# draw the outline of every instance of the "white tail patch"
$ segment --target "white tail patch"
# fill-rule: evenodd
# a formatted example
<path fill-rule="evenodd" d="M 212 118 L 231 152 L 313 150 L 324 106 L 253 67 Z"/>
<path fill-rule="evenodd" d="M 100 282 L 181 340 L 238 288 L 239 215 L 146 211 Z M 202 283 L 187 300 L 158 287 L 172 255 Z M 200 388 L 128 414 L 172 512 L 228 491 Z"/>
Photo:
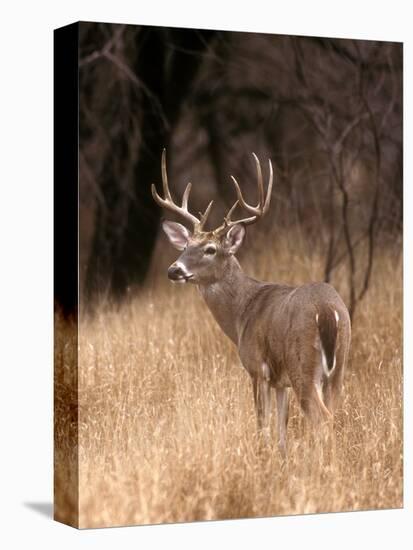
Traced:
<path fill-rule="evenodd" d="M 339 315 L 337 311 L 335 310 L 334 309 L 334 314 L 336 321 L 337 326 L 338 326 L 339 320 Z M 318 324 L 319 315 L 317 312 L 316 314 L 316 322 L 318 326 Z"/>
<path fill-rule="evenodd" d="M 336 364 L 336 356 L 334 353 L 333 365 L 331 369 L 332 370 L 329 370 L 326 356 L 324 348 L 320 337 L 319 336 L 320 342 L 321 357 L 322 367 L 324 372 L 327 377 L 331 376 L 331 375 L 335 368 Z M 339 315 L 338 312 L 334 309 L 334 315 L 336 320 L 336 324 L 338 328 L 339 319 Z M 319 315 L 320 314 L 316 313 L 316 322 L 318 326 Z"/>
<path fill-rule="evenodd" d="M 326 356 L 322 343 L 320 338 L 321 357 L 323 370 L 326 376 L 329 377 L 333 372 L 335 368 L 336 364 L 336 355 L 334 354 L 333 366 L 332 367 L 329 371 Z"/>

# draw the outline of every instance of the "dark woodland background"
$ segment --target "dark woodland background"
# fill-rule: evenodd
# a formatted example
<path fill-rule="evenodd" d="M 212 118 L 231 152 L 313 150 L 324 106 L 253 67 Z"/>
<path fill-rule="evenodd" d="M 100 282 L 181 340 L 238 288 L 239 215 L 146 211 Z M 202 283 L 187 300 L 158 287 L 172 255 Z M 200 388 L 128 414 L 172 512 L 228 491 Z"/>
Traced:
<path fill-rule="evenodd" d="M 247 198 L 255 203 L 256 177 L 250 152 L 256 152 L 266 172 L 269 157 L 275 169 L 272 209 L 260 224 L 251 229 L 253 235 L 300 229 L 311 247 L 321 246 L 324 254 L 324 280 L 334 282 L 334 270 L 341 264 L 347 267 L 349 307 L 352 314 L 369 287 L 374 259 L 381 247 L 391 246 L 401 254 L 402 213 L 402 45 L 398 43 L 120 25 L 81 22 L 79 62 L 80 154 L 80 274 L 81 296 L 87 304 L 103 294 L 121 301 L 128 291 L 145 285 L 162 215 L 150 192 L 151 183 L 161 183 L 160 162 L 162 148 L 167 147 L 169 180 L 176 197 L 180 197 L 188 180 L 194 183 L 189 207 L 195 212 L 204 209 L 209 199 L 216 199 L 210 222 L 215 225 L 235 199 L 229 177 L 232 173 L 241 184 Z"/>

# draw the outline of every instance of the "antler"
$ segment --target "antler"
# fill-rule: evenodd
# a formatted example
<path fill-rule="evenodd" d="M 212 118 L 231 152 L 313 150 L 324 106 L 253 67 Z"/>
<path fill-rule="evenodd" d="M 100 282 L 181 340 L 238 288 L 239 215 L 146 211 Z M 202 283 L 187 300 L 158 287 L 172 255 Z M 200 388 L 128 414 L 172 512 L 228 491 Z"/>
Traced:
<path fill-rule="evenodd" d="M 192 224 L 195 232 L 201 232 L 203 229 L 209 215 L 213 202 L 211 200 L 204 213 L 200 213 L 200 218 L 198 218 L 188 211 L 188 203 L 189 195 L 191 190 L 192 184 L 188 183 L 184 192 L 181 206 L 177 205 L 172 199 L 168 184 L 166 165 L 166 150 L 164 149 L 162 153 L 162 178 L 164 198 L 160 197 L 154 184 L 152 184 L 151 189 L 153 198 L 158 204 L 160 206 L 170 210 L 182 216 L 186 220 Z"/>
<path fill-rule="evenodd" d="M 235 186 L 237 196 L 237 200 L 228 212 L 224 219 L 224 223 L 216 229 L 214 230 L 214 234 L 218 235 L 235 225 L 241 223 L 248 225 L 254 223 L 265 214 L 268 210 L 270 202 L 273 183 L 273 171 L 271 161 L 269 159 L 269 181 L 266 195 L 265 196 L 261 166 L 258 157 L 252 152 L 256 164 L 257 172 L 257 181 L 259 197 L 257 206 L 253 206 L 248 204 L 243 197 L 240 187 L 235 177 L 231 176 L 231 178 Z M 237 220 L 231 220 L 231 216 L 239 203 L 248 213 L 253 214 L 252 216 Z"/>
<path fill-rule="evenodd" d="M 212 232 L 218 236 L 234 225 L 242 223 L 246 225 L 254 223 L 265 214 L 268 210 L 270 202 L 273 183 L 273 171 L 271 161 L 269 159 L 269 181 L 266 196 L 264 190 L 262 172 L 260 162 L 255 153 L 252 153 L 256 164 L 257 172 L 257 181 L 259 198 L 257 206 L 253 206 L 248 204 L 243 197 L 238 183 L 234 176 L 230 176 L 233 182 L 237 193 L 237 199 L 224 218 L 224 223 Z M 153 198 L 160 206 L 165 208 L 180 215 L 193 225 L 194 232 L 199 233 L 203 231 L 206 222 L 214 201 L 210 201 L 204 213 L 200 213 L 199 219 L 188 211 L 188 201 L 192 184 L 188 183 L 183 195 L 181 206 L 177 205 L 173 200 L 169 189 L 167 176 L 166 163 L 166 152 L 164 148 L 162 155 L 162 176 L 164 199 L 159 195 L 154 184 L 152 184 L 151 189 Z M 236 220 L 231 220 L 231 216 L 238 205 L 241 205 L 252 216 Z"/>

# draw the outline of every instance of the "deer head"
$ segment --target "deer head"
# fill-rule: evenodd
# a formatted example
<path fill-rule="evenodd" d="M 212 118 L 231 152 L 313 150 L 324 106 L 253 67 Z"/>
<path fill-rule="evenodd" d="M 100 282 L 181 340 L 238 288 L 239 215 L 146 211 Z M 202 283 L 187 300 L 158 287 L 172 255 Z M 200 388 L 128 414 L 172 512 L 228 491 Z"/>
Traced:
<path fill-rule="evenodd" d="M 152 194 L 154 199 L 160 206 L 178 214 L 192 226 L 192 232 L 180 223 L 169 221 L 163 221 L 162 226 L 171 244 L 182 253 L 179 257 L 168 269 L 168 276 L 171 281 L 184 283 L 188 282 L 204 285 L 212 284 L 222 278 L 230 258 L 237 252 L 243 241 L 245 234 L 245 226 L 255 223 L 267 212 L 270 204 L 273 179 L 273 172 L 271 162 L 269 159 L 269 182 L 266 195 L 264 189 L 261 166 L 257 156 L 253 153 L 257 171 L 257 182 L 259 199 L 257 206 L 249 205 L 244 199 L 238 183 L 235 178 L 231 175 L 236 191 L 237 199 L 226 215 L 222 224 L 214 230 L 206 231 L 205 226 L 214 201 L 209 203 L 205 211 L 197 217 L 190 213 L 188 209 L 188 201 L 192 183 L 188 183 L 183 195 L 181 207 L 173 201 L 168 185 L 166 165 L 166 153 L 164 149 L 162 156 L 162 166 L 163 198 L 157 193 L 155 185 L 152 185 Z M 249 216 L 241 219 L 231 220 L 232 215 L 238 206 L 244 208 Z"/>

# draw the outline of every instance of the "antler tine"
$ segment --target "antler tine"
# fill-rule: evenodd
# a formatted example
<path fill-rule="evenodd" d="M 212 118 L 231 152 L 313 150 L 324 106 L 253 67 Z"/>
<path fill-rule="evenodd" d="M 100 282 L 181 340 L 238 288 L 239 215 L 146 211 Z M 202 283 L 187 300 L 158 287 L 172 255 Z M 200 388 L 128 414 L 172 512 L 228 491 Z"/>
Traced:
<path fill-rule="evenodd" d="M 182 202 L 182 208 L 186 210 L 188 209 L 188 202 L 189 196 L 192 186 L 193 185 L 189 182 L 186 187 L 183 195 Z"/>
<path fill-rule="evenodd" d="M 252 154 L 254 158 L 256 164 L 257 172 L 258 187 L 259 193 L 259 201 L 257 207 L 264 204 L 264 190 L 262 172 L 260 162 L 256 154 L 253 152 Z"/>
<path fill-rule="evenodd" d="M 241 205 L 241 206 L 247 210 L 250 208 L 251 208 L 245 201 L 243 197 L 238 183 L 234 176 L 230 175 L 232 176 L 230 176 L 234 184 L 236 191 L 238 199 L 238 201 Z"/>
<path fill-rule="evenodd" d="M 156 186 L 152 183 L 151 189 L 153 198 L 160 206 L 176 213 L 180 215 L 194 226 L 194 229 L 198 228 L 200 223 L 199 219 L 188 211 L 188 201 L 191 188 L 191 183 L 188 183 L 183 195 L 182 202 L 182 207 L 175 204 L 172 198 L 168 185 L 166 165 L 166 150 L 164 149 L 162 153 L 162 160 L 161 165 L 163 189 L 164 193 L 164 199 L 157 193 Z"/>
<path fill-rule="evenodd" d="M 273 182 L 273 171 L 271 161 L 269 159 L 269 173 L 270 171 L 267 193 L 265 194 L 264 189 L 262 173 L 260 162 L 254 152 L 253 155 L 257 169 L 257 180 L 259 199 L 257 206 L 255 207 L 248 204 L 243 197 L 240 187 L 234 176 L 231 177 L 235 187 L 237 195 L 237 200 L 224 219 L 224 223 L 213 232 L 218 234 L 232 226 L 241 223 L 245 225 L 251 224 L 255 222 L 267 212 L 270 204 Z M 230 218 L 238 203 L 248 212 L 253 215 L 249 217 L 237 220 L 231 220 Z"/>
<path fill-rule="evenodd" d="M 264 213 L 263 210 L 266 203 L 267 199 L 270 195 L 267 191 L 267 197 L 265 198 L 261 166 L 258 157 L 252 152 L 256 164 L 257 170 L 257 182 L 259 194 L 259 199 L 258 203 L 256 207 L 248 204 L 243 197 L 240 187 L 237 181 L 234 176 L 230 176 L 233 182 L 235 187 L 239 202 L 244 209 L 258 217 L 259 217 Z M 269 186 L 268 190 L 271 192 L 270 185 L 272 189 L 272 168 L 271 166 L 270 175 L 270 179 Z"/>
<path fill-rule="evenodd" d="M 163 190 L 165 199 L 169 199 L 171 202 L 172 200 L 168 184 L 168 182 L 166 164 L 166 149 L 164 148 L 162 152 L 161 168 L 162 176 Z"/>
<path fill-rule="evenodd" d="M 200 213 L 201 218 L 200 221 L 198 228 L 198 231 L 203 231 L 204 227 L 212 207 L 214 201 L 212 200 L 211 200 L 208 205 L 204 213 Z"/>
<path fill-rule="evenodd" d="M 263 208 L 263 214 L 265 214 L 268 210 L 270 203 L 272 194 L 273 180 L 273 169 L 272 164 L 270 158 L 269 160 L 269 171 L 270 175 L 269 177 L 269 181 L 266 198 L 265 197 L 265 202 Z"/>
<path fill-rule="evenodd" d="M 231 216 L 234 211 L 239 204 L 239 201 L 237 200 L 230 209 L 224 218 L 224 223 L 212 232 L 216 235 L 218 235 L 224 231 L 237 224 L 242 223 L 247 225 L 255 221 L 257 219 L 256 215 L 249 218 L 245 218 L 240 220 L 231 220 Z"/>
<path fill-rule="evenodd" d="M 239 203 L 239 202 L 237 199 L 234 204 L 230 209 L 225 217 L 225 219 L 227 222 L 231 222 L 231 218 L 230 220 L 232 214 L 235 210 Z"/>
<path fill-rule="evenodd" d="M 166 201 L 161 198 L 157 192 L 156 187 L 154 184 L 151 184 L 151 190 L 152 196 L 157 204 L 161 207 L 166 207 Z"/>

